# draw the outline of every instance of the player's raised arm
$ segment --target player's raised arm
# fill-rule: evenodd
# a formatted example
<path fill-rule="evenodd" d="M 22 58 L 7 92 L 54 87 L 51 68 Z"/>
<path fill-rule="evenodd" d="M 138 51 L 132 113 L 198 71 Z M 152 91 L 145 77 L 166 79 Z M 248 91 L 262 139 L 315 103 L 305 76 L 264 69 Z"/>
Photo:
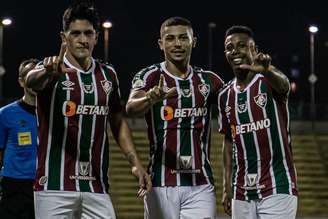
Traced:
<path fill-rule="evenodd" d="M 156 103 L 165 99 L 171 98 L 177 95 L 176 88 L 175 86 L 171 88 L 166 91 L 164 88 L 164 81 L 165 79 L 163 74 L 161 74 L 158 85 L 155 86 L 146 92 L 147 91 L 141 90 L 136 90 L 132 89 L 127 103 L 126 106 L 126 110 L 128 114 L 134 116 L 134 115 L 138 115 L 146 113 L 152 105 Z"/>
<path fill-rule="evenodd" d="M 73 69 L 67 68 L 65 66 L 63 62 L 64 56 L 66 49 L 66 44 L 62 42 L 61 46 L 60 51 L 58 56 L 45 57 L 42 64 L 37 66 L 27 74 L 25 81 L 27 87 L 31 88 L 36 91 L 42 90 L 48 83 L 51 79 L 63 73 L 74 71 Z"/>

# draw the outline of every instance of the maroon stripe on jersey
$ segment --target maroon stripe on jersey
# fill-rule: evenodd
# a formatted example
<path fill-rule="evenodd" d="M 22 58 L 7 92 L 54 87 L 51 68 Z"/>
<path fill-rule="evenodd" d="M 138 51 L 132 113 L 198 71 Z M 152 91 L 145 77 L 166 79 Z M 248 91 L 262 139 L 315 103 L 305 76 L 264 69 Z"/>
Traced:
<path fill-rule="evenodd" d="M 44 186 L 39 184 L 39 180 L 41 177 L 46 175 L 45 172 L 46 163 L 45 163 L 47 152 L 48 139 L 49 129 L 49 121 L 50 107 L 43 107 L 42 109 L 42 106 L 50 106 L 51 104 L 51 98 L 48 96 L 52 97 L 52 89 L 47 88 L 46 90 L 37 94 L 37 108 L 38 130 L 38 138 L 39 142 L 38 151 L 38 163 L 34 185 L 36 191 L 44 190 Z"/>
<path fill-rule="evenodd" d="M 65 170 L 64 171 L 64 190 L 67 191 L 76 191 L 76 185 L 75 180 L 70 179 L 70 176 L 75 175 L 75 167 L 77 156 L 77 147 L 79 147 L 78 142 L 79 119 L 79 115 L 73 115 L 75 116 L 67 117 L 68 121 L 67 134 L 65 145 L 65 149 L 64 166 Z M 81 92 L 79 82 L 77 75 L 75 72 L 71 74 L 67 74 L 68 78 L 69 81 L 73 81 L 75 82 L 74 89 L 70 90 L 69 100 L 81 100 Z M 79 102 L 78 101 L 77 105 L 81 103 Z"/>
<path fill-rule="evenodd" d="M 294 183 L 294 187 L 296 187 L 296 175 L 293 163 L 292 151 L 291 146 L 288 141 L 288 135 L 287 124 L 288 118 L 287 114 L 286 103 L 283 101 L 276 101 L 277 105 L 278 114 L 280 126 L 281 127 L 280 131 L 282 136 L 282 139 L 284 147 L 286 160 L 289 171 L 289 175 L 290 173 L 292 183 Z M 292 193 L 295 195 L 297 195 L 297 191 L 296 189 L 292 189 Z"/>
<path fill-rule="evenodd" d="M 245 174 L 246 166 L 244 158 L 244 155 L 245 151 L 243 150 L 240 135 L 236 135 L 235 138 L 237 148 L 238 152 L 237 163 L 238 161 L 238 169 L 236 173 L 237 177 L 237 182 L 235 182 L 237 186 L 235 193 L 236 193 L 236 199 L 239 200 L 245 200 L 245 195 L 244 197 L 245 189 L 241 188 L 244 186 L 245 182 Z M 236 115 L 235 108 L 236 110 L 235 101 L 236 93 L 234 89 L 232 84 L 230 89 L 229 90 L 229 95 L 228 106 L 231 106 L 230 115 L 230 124 L 232 124 L 236 125 L 237 123 Z"/>
<path fill-rule="evenodd" d="M 168 121 L 167 122 L 167 130 L 166 139 L 165 161 L 165 185 L 168 186 L 175 186 L 177 185 L 177 181 L 176 174 L 171 172 L 171 170 L 176 170 L 177 165 L 176 160 L 177 148 L 177 144 L 181 142 L 177 142 L 177 130 L 178 119 L 173 119 Z M 168 87 L 174 87 L 176 86 L 175 82 L 172 78 L 165 74 L 163 74 Z M 167 105 L 173 107 L 173 109 L 178 108 L 177 103 L 175 98 L 171 98 L 167 99 Z"/>
<path fill-rule="evenodd" d="M 271 156 L 270 145 L 268 141 L 269 137 L 268 136 L 267 129 L 261 129 L 257 131 L 256 130 L 256 135 L 258 143 L 261 161 L 261 175 L 259 180 L 259 184 L 261 185 L 265 185 L 265 191 L 261 191 L 262 197 L 265 197 L 272 194 L 273 193 L 272 188 L 272 181 L 270 171 L 270 164 Z M 256 83 L 251 86 L 250 91 L 250 103 L 251 111 L 253 119 L 254 122 L 262 120 L 266 119 L 264 117 L 263 109 L 262 107 L 257 105 L 253 97 L 256 97 L 259 93 L 260 87 L 260 81 L 262 80 L 257 80 Z"/>
<path fill-rule="evenodd" d="M 200 185 L 205 184 L 207 183 L 203 170 L 202 156 L 201 145 L 202 140 L 201 137 L 201 130 L 203 130 L 204 126 L 203 122 L 202 117 L 195 117 L 194 121 L 193 138 L 194 148 L 195 168 L 201 170 L 201 173 L 200 173 L 196 175 L 196 185 Z M 194 91 L 194 95 L 196 107 L 202 106 L 204 104 L 202 104 L 205 100 L 204 96 L 201 94 L 198 88 L 198 85 L 202 83 L 200 78 L 198 74 L 194 72 L 192 79 Z M 207 134 L 208 130 L 204 130 L 203 134 Z M 205 144 L 204 147 L 206 146 Z"/>
<path fill-rule="evenodd" d="M 91 158 L 92 164 L 92 174 L 98 179 L 94 181 L 93 180 L 92 185 L 95 193 L 107 193 L 107 191 L 103 191 L 103 189 L 101 183 L 102 179 L 100 179 L 101 159 L 101 152 L 103 140 L 105 136 L 105 134 L 102 130 L 106 130 L 105 123 L 105 116 L 96 116 L 95 130 L 101 130 L 94 133 L 94 143 L 92 147 L 92 160 Z M 105 79 L 101 71 L 99 64 L 97 63 L 95 70 L 95 78 L 98 97 L 98 105 L 102 105 L 102 106 L 109 104 L 109 103 L 106 104 L 106 99 L 107 95 L 103 88 L 102 87 L 101 81 Z M 102 174 L 106 174 L 108 173 L 104 173 Z"/>

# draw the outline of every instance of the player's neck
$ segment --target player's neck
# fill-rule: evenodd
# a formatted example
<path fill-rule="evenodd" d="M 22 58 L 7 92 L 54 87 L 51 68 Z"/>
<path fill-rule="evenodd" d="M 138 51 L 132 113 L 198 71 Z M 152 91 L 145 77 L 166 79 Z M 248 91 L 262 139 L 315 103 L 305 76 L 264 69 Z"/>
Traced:
<path fill-rule="evenodd" d="M 249 70 L 246 74 L 246 72 L 240 72 L 242 71 L 238 72 L 235 72 L 236 80 L 236 85 L 239 87 L 240 91 L 243 91 L 252 80 L 254 78 L 255 74 L 254 72 L 250 71 Z"/>
<path fill-rule="evenodd" d="M 165 66 L 168 71 L 172 74 L 180 78 L 187 78 L 190 72 L 189 69 L 189 62 L 183 63 L 173 63 L 167 60 L 165 62 Z"/>
<path fill-rule="evenodd" d="M 67 60 L 75 67 L 84 71 L 88 71 L 92 64 L 92 58 L 90 57 L 85 58 L 81 59 L 77 59 L 71 54 L 67 52 L 66 55 Z"/>
<path fill-rule="evenodd" d="M 25 94 L 22 99 L 25 103 L 29 105 L 33 106 L 37 105 L 35 103 L 35 97 L 27 94 Z"/>

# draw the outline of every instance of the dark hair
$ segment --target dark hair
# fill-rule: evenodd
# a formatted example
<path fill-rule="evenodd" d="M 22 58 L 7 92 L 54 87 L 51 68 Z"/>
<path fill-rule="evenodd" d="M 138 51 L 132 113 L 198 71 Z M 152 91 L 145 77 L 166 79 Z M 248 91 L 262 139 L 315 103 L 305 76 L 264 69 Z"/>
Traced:
<path fill-rule="evenodd" d="M 32 58 L 30 59 L 29 59 L 22 61 L 20 65 L 18 70 L 19 72 L 19 78 L 25 78 L 25 77 L 30 70 L 32 70 L 32 67 L 33 67 L 40 61 L 37 59 Z M 24 68 L 29 64 L 31 63 L 35 64 L 34 65 L 29 68 Z"/>
<path fill-rule="evenodd" d="M 171 26 L 175 26 L 180 25 L 190 27 L 192 30 L 192 25 L 190 21 L 188 19 L 181 17 L 171 17 L 167 19 L 162 23 L 160 30 L 161 36 L 162 34 L 162 33 L 165 27 Z"/>
<path fill-rule="evenodd" d="M 66 31 L 68 30 L 70 23 L 78 19 L 84 20 L 88 20 L 93 26 L 97 33 L 100 29 L 100 19 L 99 14 L 92 1 L 84 0 L 76 1 L 76 2 L 72 4 L 69 8 L 66 9 L 63 15 L 63 21 L 62 19 L 63 25 L 63 30 Z"/>
<path fill-rule="evenodd" d="M 251 28 L 250 28 L 246 26 L 239 25 L 235 25 L 233 26 L 232 26 L 226 30 L 225 34 L 225 38 L 226 38 L 230 35 L 237 33 L 243 33 L 254 39 L 254 34 Z"/>

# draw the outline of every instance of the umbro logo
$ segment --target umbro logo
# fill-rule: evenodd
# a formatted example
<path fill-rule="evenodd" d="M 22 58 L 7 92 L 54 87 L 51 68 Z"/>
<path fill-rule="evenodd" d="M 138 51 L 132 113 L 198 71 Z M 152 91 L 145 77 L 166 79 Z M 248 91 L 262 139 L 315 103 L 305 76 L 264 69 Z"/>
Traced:
<path fill-rule="evenodd" d="M 71 81 L 67 80 L 60 83 L 63 85 L 62 89 L 65 90 L 74 90 L 74 87 L 71 87 L 75 85 L 75 83 Z"/>

